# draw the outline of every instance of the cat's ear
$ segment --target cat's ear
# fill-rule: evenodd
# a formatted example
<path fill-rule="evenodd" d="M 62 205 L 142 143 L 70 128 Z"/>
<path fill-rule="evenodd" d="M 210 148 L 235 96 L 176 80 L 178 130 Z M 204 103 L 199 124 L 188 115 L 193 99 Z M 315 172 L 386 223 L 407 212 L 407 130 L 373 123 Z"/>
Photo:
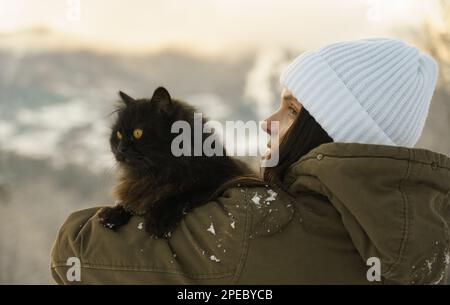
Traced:
<path fill-rule="evenodd" d="M 125 103 L 126 106 L 130 106 L 131 104 L 135 102 L 135 99 L 131 97 L 125 93 L 121 91 L 119 91 L 119 95 L 124 103 Z"/>
<path fill-rule="evenodd" d="M 152 97 L 151 99 L 152 101 L 165 102 L 169 102 L 171 101 L 171 97 L 168 91 L 163 87 L 158 87 L 154 92 Z"/>
<path fill-rule="evenodd" d="M 158 87 L 154 92 L 150 102 L 154 102 L 158 103 L 158 108 L 163 112 L 170 115 L 172 113 L 173 107 L 170 94 L 169 93 L 164 87 Z"/>

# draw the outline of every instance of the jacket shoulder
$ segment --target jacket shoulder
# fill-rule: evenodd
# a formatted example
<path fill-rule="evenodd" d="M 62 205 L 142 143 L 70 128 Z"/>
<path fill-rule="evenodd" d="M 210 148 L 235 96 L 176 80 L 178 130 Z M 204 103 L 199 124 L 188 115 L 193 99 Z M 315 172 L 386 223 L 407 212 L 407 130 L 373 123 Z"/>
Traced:
<path fill-rule="evenodd" d="M 101 207 L 87 209 L 75 212 L 70 215 L 60 229 L 51 253 L 51 262 L 52 274 L 56 282 L 66 284 L 70 283 L 66 275 L 71 266 L 67 260 L 74 257 L 80 260 L 81 274 L 81 283 L 170 284 L 206 283 L 213 284 L 220 284 L 233 282 L 236 271 L 242 262 L 251 228 L 251 223 L 247 197 L 249 193 L 238 188 L 228 190 L 219 198 L 193 210 L 187 214 L 168 239 L 153 239 L 142 228 L 143 218 L 135 216 L 124 226 L 115 232 L 103 227 L 98 220 L 97 214 Z"/>
<path fill-rule="evenodd" d="M 331 218 L 338 227 L 343 225 L 363 260 L 374 257 L 381 260 L 381 275 L 388 281 L 397 283 L 416 284 L 443 283 L 445 279 L 449 263 L 450 237 L 449 233 L 450 221 L 450 160 L 447 156 L 422 149 L 362 144 L 331 143 L 320 146 L 292 165 L 285 179 L 286 188 L 300 200 L 299 209 L 303 208 L 303 216 L 311 215 L 310 210 L 328 216 L 320 223 L 315 219 L 309 222 L 311 227 L 318 225 L 335 230 L 331 225 Z M 329 203 L 324 205 L 316 204 L 322 201 Z"/>

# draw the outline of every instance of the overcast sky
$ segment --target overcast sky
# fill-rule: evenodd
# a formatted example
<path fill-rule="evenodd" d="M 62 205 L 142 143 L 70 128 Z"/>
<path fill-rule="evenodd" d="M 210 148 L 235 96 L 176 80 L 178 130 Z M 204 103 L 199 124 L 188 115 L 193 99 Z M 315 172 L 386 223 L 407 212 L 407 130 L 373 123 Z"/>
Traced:
<path fill-rule="evenodd" d="M 183 47 L 204 52 L 226 52 L 256 48 L 284 47 L 293 48 L 307 48 L 316 47 L 329 42 L 367 37 L 392 35 L 392 27 L 409 27 L 419 22 L 424 16 L 432 11 L 434 0 L 131 0 L 127 1 L 119 0 L 0 0 L 0 32 L 9 32 L 36 26 L 44 26 L 65 33 L 70 33 L 86 41 L 95 48 L 99 46 L 138 50 L 163 48 L 168 46 Z M 80 2 L 80 18 L 77 22 L 77 10 L 72 7 Z"/>

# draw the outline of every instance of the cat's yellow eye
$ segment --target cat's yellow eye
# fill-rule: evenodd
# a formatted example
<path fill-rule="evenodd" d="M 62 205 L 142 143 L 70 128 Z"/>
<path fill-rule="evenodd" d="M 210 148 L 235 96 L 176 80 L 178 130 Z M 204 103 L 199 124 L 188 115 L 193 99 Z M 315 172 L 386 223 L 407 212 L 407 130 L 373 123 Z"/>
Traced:
<path fill-rule="evenodd" d="M 134 138 L 138 140 L 142 137 L 143 133 L 143 130 L 141 129 L 135 129 L 133 132 L 133 134 Z"/>
<path fill-rule="evenodd" d="M 123 140 L 121 139 L 123 138 L 121 133 L 118 131 L 117 130 L 116 135 L 119 140 Z"/>

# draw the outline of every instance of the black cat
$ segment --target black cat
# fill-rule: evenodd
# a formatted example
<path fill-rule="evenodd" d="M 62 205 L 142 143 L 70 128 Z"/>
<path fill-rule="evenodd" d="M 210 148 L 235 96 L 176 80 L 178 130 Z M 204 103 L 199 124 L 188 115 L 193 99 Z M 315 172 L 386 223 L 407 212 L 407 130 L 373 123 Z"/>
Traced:
<path fill-rule="evenodd" d="M 165 88 L 160 87 L 155 90 L 151 99 L 134 99 L 120 91 L 121 103 L 117 110 L 117 120 L 113 125 L 110 140 L 111 149 L 120 166 L 120 173 L 119 182 L 113 191 L 117 201 L 116 206 L 103 208 L 99 213 L 99 217 L 102 224 L 111 229 L 116 229 L 128 222 L 132 215 L 143 215 L 145 219 L 145 230 L 156 237 L 167 237 L 184 215 L 194 208 L 206 203 L 214 191 L 227 181 L 236 177 L 251 174 L 250 169 L 242 162 L 227 156 L 224 149 L 220 146 L 223 156 L 174 156 L 171 150 L 172 141 L 178 134 L 170 132 L 173 123 L 180 120 L 188 123 L 191 128 L 191 152 L 194 153 L 194 117 L 195 109 L 183 102 L 173 99 Z M 211 134 L 202 134 L 202 141 Z M 204 118 L 201 124 L 206 124 Z"/>

